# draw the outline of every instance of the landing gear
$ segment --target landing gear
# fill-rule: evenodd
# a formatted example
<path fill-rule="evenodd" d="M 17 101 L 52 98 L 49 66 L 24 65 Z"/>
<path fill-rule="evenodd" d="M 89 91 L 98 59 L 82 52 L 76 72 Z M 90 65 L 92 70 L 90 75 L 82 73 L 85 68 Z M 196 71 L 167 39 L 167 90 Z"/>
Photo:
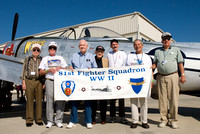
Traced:
<path fill-rule="evenodd" d="M 0 112 L 3 111 L 11 109 L 12 99 L 12 95 L 11 91 L 13 90 L 13 83 L 11 82 L 0 80 Z"/>

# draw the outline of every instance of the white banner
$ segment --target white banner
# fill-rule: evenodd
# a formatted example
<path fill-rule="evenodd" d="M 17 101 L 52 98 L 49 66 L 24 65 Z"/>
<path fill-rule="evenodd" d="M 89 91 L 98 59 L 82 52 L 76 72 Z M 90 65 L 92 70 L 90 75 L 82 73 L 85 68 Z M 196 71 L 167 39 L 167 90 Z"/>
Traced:
<path fill-rule="evenodd" d="M 92 100 L 107 99 L 126 98 L 145 97 L 149 97 L 151 89 L 152 71 L 149 67 L 141 65 L 136 66 L 128 66 L 117 68 L 109 68 L 87 69 L 78 69 L 71 72 L 71 70 L 66 70 L 62 69 L 54 75 L 54 94 L 55 100 Z"/>

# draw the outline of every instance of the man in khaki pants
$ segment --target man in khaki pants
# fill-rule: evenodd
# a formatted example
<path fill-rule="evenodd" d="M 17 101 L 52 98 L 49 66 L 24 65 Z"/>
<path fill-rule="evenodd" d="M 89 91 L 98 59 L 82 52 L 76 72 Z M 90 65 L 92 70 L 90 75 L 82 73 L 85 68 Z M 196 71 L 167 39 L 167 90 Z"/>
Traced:
<path fill-rule="evenodd" d="M 41 46 L 38 44 L 33 44 L 32 47 L 32 56 L 27 57 L 24 62 L 23 68 L 22 79 L 22 89 L 26 91 L 26 96 L 27 100 L 26 105 L 26 125 L 27 127 L 31 127 L 33 125 L 34 115 L 33 104 L 35 98 L 36 103 L 35 118 L 35 123 L 39 125 L 43 125 L 42 118 L 42 102 L 43 92 L 42 83 L 43 79 L 39 76 L 39 72 L 38 68 L 42 59 L 39 55 L 41 51 Z"/>
<path fill-rule="evenodd" d="M 174 129 L 178 128 L 177 122 L 178 120 L 178 110 L 179 88 L 179 83 L 178 68 L 179 68 L 181 75 L 180 82 L 183 83 L 186 81 L 184 73 L 183 62 L 183 58 L 180 51 L 177 47 L 172 47 L 171 44 L 171 39 L 172 37 L 170 33 L 166 32 L 161 36 L 162 40 L 163 47 L 160 48 L 155 51 L 155 55 L 154 62 L 152 66 L 154 70 L 157 66 L 158 72 L 157 80 L 158 88 L 159 106 L 161 118 L 161 122 L 158 126 L 161 128 L 166 126 L 167 122 Z M 169 103 L 169 115 L 168 112 L 168 101 Z"/>

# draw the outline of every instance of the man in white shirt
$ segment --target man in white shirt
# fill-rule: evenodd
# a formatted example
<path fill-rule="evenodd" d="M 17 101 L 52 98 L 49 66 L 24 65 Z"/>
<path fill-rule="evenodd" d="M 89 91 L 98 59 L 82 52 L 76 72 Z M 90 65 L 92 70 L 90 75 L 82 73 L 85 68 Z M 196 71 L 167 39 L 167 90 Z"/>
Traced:
<path fill-rule="evenodd" d="M 39 67 L 40 71 L 40 76 L 45 75 L 46 81 L 45 79 L 46 95 L 46 113 L 47 123 L 46 127 L 49 128 L 53 125 L 54 125 L 54 119 L 53 121 L 54 114 L 54 110 L 53 106 L 54 100 L 54 74 L 61 69 L 67 67 L 67 65 L 63 57 L 61 56 L 57 56 L 56 53 L 57 47 L 57 43 L 53 41 L 49 43 L 49 45 L 48 52 L 49 50 L 49 55 L 43 58 L 41 62 Z M 65 107 L 65 101 L 56 101 L 56 111 L 55 122 L 57 126 L 57 127 L 62 128 L 63 126 L 62 124 L 64 111 Z"/>
<path fill-rule="evenodd" d="M 108 54 L 109 67 L 121 67 L 126 65 L 127 56 L 125 52 L 121 51 L 118 50 L 119 46 L 118 41 L 115 39 L 114 38 L 111 42 L 110 46 L 113 50 L 114 51 L 110 51 Z M 127 121 L 125 117 L 125 110 L 124 103 L 124 99 L 118 99 L 119 101 L 119 117 L 121 117 L 121 121 L 123 124 L 127 123 Z M 116 120 L 116 107 L 115 105 L 116 99 L 112 100 L 110 100 L 110 113 L 111 121 L 113 124 Z"/>
<path fill-rule="evenodd" d="M 138 125 L 139 118 L 138 109 L 138 105 L 140 102 L 141 110 L 140 108 L 141 114 L 142 127 L 148 129 L 149 127 L 148 123 L 147 122 L 147 112 L 148 110 L 147 97 L 143 98 L 132 98 L 130 99 L 131 103 L 132 119 L 132 123 L 130 127 L 132 128 L 136 128 Z M 129 54 L 127 60 L 127 64 L 128 66 L 137 65 L 144 65 L 149 66 L 149 69 L 152 65 L 152 62 L 150 57 L 146 54 L 142 52 L 143 46 L 142 40 L 136 39 L 133 44 L 134 44 L 134 48 L 136 52 L 134 53 Z"/>

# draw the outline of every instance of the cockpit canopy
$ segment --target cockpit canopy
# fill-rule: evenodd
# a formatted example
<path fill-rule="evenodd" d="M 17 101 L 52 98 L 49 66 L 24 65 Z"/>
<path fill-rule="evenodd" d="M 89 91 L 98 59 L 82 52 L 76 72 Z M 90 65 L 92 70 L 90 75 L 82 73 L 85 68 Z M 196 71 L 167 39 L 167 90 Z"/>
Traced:
<path fill-rule="evenodd" d="M 79 39 L 86 38 L 87 38 L 87 40 L 98 38 L 102 40 L 106 40 L 109 39 L 109 41 L 112 37 L 112 39 L 125 40 L 129 40 L 125 38 L 119 34 L 109 29 L 101 27 L 91 26 L 93 27 L 87 27 L 83 28 L 81 33 L 79 37 Z"/>

